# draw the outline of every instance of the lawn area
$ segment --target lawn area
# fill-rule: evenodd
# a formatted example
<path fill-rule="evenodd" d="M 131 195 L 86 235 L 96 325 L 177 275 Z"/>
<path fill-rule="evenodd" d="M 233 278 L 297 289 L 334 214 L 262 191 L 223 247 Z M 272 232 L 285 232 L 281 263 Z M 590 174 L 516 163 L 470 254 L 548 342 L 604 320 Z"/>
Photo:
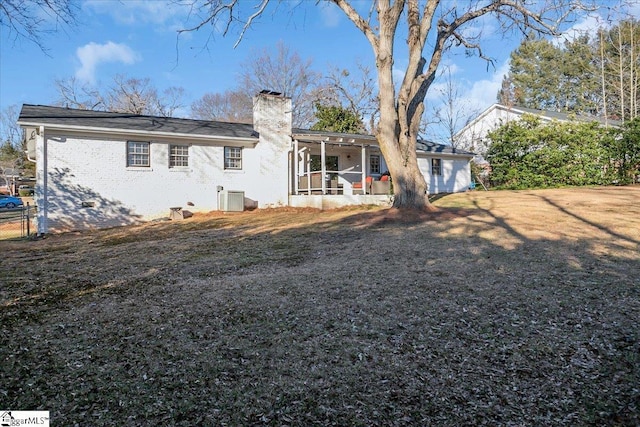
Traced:
<path fill-rule="evenodd" d="M 196 215 L 187 220 L 89 232 L 52 235 L 38 241 L 0 241 L 0 409 L 51 411 L 52 426 L 174 425 L 379 426 L 640 426 L 640 186 L 527 191 L 467 192 L 437 199 L 438 213 L 402 219 L 393 211 L 376 208 L 329 210 L 280 209 L 231 214 Z"/>

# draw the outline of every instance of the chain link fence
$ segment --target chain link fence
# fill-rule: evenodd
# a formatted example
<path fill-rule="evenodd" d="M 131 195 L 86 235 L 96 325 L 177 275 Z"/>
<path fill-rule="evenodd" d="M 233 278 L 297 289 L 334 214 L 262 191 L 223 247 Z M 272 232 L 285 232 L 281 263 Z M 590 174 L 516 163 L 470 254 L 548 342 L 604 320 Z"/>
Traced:
<path fill-rule="evenodd" d="M 25 239 L 36 235 L 37 231 L 35 225 L 36 207 L 31 205 L 29 202 L 26 205 L 11 209 L 0 209 L 0 240 L 19 239 Z"/>

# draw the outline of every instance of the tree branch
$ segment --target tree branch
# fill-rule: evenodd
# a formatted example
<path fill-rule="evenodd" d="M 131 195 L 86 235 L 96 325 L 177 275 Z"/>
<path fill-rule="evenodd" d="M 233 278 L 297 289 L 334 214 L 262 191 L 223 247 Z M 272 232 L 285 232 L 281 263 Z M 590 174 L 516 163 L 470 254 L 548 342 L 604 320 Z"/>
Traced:
<path fill-rule="evenodd" d="M 269 0 L 262 0 L 262 3 L 257 7 L 257 11 L 251 15 L 243 27 L 241 31 L 240 35 L 238 39 L 234 45 L 234 49 L 236 48 L 242 39 L 246 31 L 250 26 L 255 18 L 261 15 L 265 9 L 269 2 Z"/>
<path fill-rule="evenodd" d="M 14 42 L 21 38 L 31 41 L 39 47 L 42 52 L 47 53 L 47 49 L 41 38 L 45 35 L 57 31 L 59 26 L 66 27 L 73 27 L 76 23 L 76 14 L 79 4 L 71 0 L 44 0 L 27 2 L 23 0 L 1 0 L 0 5 L 0 26 L 7 28 L 10 37 L 14 34 Z"/>
<path fill-rule="evenodd" d="M 356 10 L 352 6 L 347 0 L 330 0 L 339 7 L 354 24 L 367 38 L 374 47 L 374 51 L 379 43 L 379 38 L 372 29 L 368 21 L 364 20 Z"/>

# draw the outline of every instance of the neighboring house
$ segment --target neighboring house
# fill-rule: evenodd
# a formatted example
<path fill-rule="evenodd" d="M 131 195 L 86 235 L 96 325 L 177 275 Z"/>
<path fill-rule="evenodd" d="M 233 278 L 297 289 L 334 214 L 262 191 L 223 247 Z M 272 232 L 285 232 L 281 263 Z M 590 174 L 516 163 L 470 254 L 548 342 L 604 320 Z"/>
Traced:
<path fill-rule="evenodd" d="M 592 116 L 587 116 L 540 110 L 515 106 L 510 107 L 499 104 L 493 104 L 454 135 L 454 139 L 459 147 L 463 147 L 481 156 L 485 156 L 489 147 L 491 142 L 487 137 L 488 133 L 513 120 L 519 120 L 525 113 L 539 117 L 542 121 L 549 122 L 553 121 L 566 122 L 576 121 L 587 122 L 597 121 L 604 126 L 620 126 L 621 122 L 613 120 L 607 120 Z"/>
<path fill-rule="evenodd" d="M 0 194 L 7 194 L 12 195 L 17 194 L 18 181 L 20 177 L 20 170 L 13 168 L 4 168 L 0 165 Z"/>
<path fill-rule="evenodd" d="M 46 106 L 24 105 L 17 123 L 26 130 L 29 157 L 36 160 L 35 200 L 38 207 L 37 222 L 38 234 L 75 229 L 108 227 L 167 217 L 173 208 L 183 208 L 193 212 L 287 206 L 324 208 L 358 204 L 390 204 L 392 183 L 383 180 L 387 167 L 374 136 L 291 129 L 291 99 L 269 92 L 263 92 L 254 98 L 254 125 L 80 110 Z M 418 162 L 432 193 L 466 191 L 471 183 L 469 163 L 474 154 L 434 143 L 422 142 L 418 145 Z"/>

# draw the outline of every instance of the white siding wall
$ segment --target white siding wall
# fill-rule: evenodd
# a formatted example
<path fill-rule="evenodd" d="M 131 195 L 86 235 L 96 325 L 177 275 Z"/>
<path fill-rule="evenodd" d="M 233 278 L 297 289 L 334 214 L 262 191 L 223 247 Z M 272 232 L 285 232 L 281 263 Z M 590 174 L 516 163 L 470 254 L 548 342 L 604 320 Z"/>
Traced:
<path fill-rule="evenodd" d="M 259 204 L 265 195 L 264 189 L 279 185 L 269 173 L 261 157 L 263 153 L 251 147 L 243 147 L 243 170 L 224 170 L 224 145 L 216 146 L 193 143 L 189 146 L 189 166 L 185 168 L 168 168 L 169 141 L 150 141 L 150 168 L 127 168 L 126 163 L 127 141 L 116 139 L 94 139 L 51 136 L 47 135 L 47 179 L 48 231 L 94 227 L 107 227 L 168 216 L 170 207 L 182 207 L 193 212 L 205 212 L 218 209 L 217 185 L 225 189 L 245 191 L 246 205 Z M 82 207 L 83 202 L 94 203 L 94 207 Z M 172 142 L 177 145 L 186 142 Z"/>
<path fill-rule="evenodd" d="M 519 119 L 521 114 L 498 107 L 494 105 L 488 109 L 484 115 L 464 129 L 457 137 L 457 141 L 460 147 L 480 155 L 485 156 L 490 143 L 487 138 L 487 134 L 510 121 Z"/>
<path fill-rule="evenodd" d="M 471 182 L 471 178 L 469 158 L 455 158 L 443 156 L 418 156 L 418 164 L 420 169 L 423 174 L 428 185 L 428 194 L 450 193 L 466 191 L 469 187 Z M 431 158 L 437 158 L 441 159 L 442 171 L 442 175 L 433 175 L 431 167 Z"/>
<path fill-rule="evenodd" d="M 136 135 L 129 138 L 85 133 L 92 136 L 71 136 L 78 134 L 47 131 L 38 144 L 38 179 L 36 199 L 40 208 L 38 216 L 38 233 L 88 228 L 98 228 L 129 224 L 137 221 L 168 217 L 171 207 L 179 207 L 194 212 L 206 212 L 219 209 L 217 187 L 221 186 L 226 190 L 245 191 L 245 207 L 265 207 L 286 205 L 288 201 L 288 167 L 291 127 L 291 102 L 288 98 L 269 96 L 257 96 L 254 111 L 255 128 L 260 134 L 259 141 L 206 141 L 179 139 L 146 139 Z M 127 167 L 127 140 L 150 143 L 150 167 Z M 189 146 L 189 167 L 169 168 L 169 148 L 171 144 Z M 242 146 L 242 170 L 224 170 L 224 146 Z"/>

